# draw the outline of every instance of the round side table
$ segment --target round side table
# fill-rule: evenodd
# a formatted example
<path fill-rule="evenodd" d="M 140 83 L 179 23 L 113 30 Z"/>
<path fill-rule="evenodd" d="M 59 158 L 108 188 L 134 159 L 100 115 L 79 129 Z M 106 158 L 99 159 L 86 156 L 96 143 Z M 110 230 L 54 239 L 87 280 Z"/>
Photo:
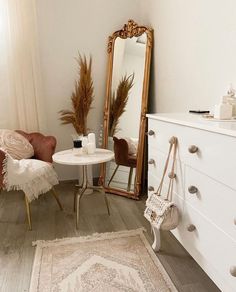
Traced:
<path fill-rule="evenodd" d="M 110 215 L 109 207 L 107 197 L 105 192 L 102 186 L 93 186 L 89 185 L 88 179 L 87 166 L 97 164 L 108 162 L 114 158 L 114 153 L 109 150 L 97 148 L 94 154 L 81 154 L 73 150 L 73 149 L 61 151 L 56 153 L 52 157 L 54 162 L 60 164 L 65 165 L 78 166 L 82 166 L 83 176 L 81 184 L 76 186 L 78 189 L 75 190 L 74 197 L 74 209 L 76 212 L 76 227 L 78 230 L 79 224 L 79 212 L 80 200 L 87 189 L 97 190 L 104 193 L 105 202 L 107 207 L 108 213 Z"/>

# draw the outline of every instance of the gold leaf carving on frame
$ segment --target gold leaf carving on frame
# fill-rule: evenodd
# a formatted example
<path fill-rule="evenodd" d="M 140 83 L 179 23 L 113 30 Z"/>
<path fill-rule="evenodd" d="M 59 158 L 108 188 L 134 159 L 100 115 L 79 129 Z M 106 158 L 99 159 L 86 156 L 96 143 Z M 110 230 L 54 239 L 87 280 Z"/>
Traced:
<path fill-rule="evenodd" d="M 123 39 L 131 38 L 134 37 L 138 37 L 145 33 L 147 34 L 147 44 L 150 48 L 152 45 L 152 29 L 148 28 L 144 26 L 138 26 L 138 24 L 132 20 L 129 20 L 128 23 L 123 26 L 123 29 L 120 30 L 115 32 L 112 36 L 109 36 L 108 43 L 108 49 L 107 47 L 108 53 L 111 53 L 113 45 L 114 45 L 115 39 L 119 37 Z"/>

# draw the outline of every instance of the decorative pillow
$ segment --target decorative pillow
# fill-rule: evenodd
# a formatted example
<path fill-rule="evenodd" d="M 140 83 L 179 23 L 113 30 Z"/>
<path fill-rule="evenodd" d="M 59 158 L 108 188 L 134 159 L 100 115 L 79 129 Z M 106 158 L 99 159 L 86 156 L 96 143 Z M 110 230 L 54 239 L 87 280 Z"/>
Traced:
<path fill-rule="evenodd" d="M 30 158 L 34 155 L 34 151 L 33 147 L 26 138 L 16 132 L 12 130 L 2 129 L 0 129 L 0 148 L 1 148 L 7 152 L 12 158 L 20 160 L 21 159 L 25 159 Z"/>
<path fill-rule="evenodd" d="M 128 153 L 129 155 L 133 155 L 135 156 L 137 154 L 138 140 L 137 138 L 131 138 L 125 137 L 127 138 L 122 138 L 125 139 L 128 144 Z"/>

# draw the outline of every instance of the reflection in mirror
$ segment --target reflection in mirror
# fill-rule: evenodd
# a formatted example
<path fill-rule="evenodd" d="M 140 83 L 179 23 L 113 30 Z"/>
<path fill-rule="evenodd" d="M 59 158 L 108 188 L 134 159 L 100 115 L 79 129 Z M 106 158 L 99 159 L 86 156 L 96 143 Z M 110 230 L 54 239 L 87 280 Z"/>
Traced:
<path fill-rule="evenodd" d="M 147 109 L 148 91 L 149 76 L 152 41 L 152 30 L 142 26 L 138 26 L 134 21 L 129 20 L 122 30 L 115 32 L 109 39 L 108 47 L 109 61 L 107 87 L 107 94 L 104 113 L 104 147 L 114 151 L 115 156 L 114 160 L 102 166 L 101 179 L 106 191 L 113 193 L 130 197 L 136 198 L 140 195 L 141 189 L 142 174 L 146 120 L 145 114 Z"/>
<path fill-rule="evenodd" d="M 136 37 L 125 39 L 117 38 L 115 42 L 113 62 L 112 81 L 111 91 L 112 91 L 110 106 L 110 120 L 109 127 L 108 148 L 114 151 L 115 155 L 115 160 L 107 164 L 106 177 L 106 183 L 109 187 L 122 189 L 133 192 L 136 172 L 137 158 L 137 150 L 139 135 L 139 119 L 141 114 L 142 94 L 145 63 L 146 41 L 146 32 L 140 37 Z M 120 116 L 116 120 L 116 115 L 120 114 Z"/>

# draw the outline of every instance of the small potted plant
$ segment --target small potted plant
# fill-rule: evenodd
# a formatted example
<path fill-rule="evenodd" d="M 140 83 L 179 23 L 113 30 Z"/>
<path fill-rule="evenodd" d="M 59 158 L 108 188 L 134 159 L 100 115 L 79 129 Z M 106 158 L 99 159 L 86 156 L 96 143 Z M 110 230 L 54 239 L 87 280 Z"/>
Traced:
<path fill-rule="evenodd" d="M 85 56 L 82 57 L 79 53 L 79 56 L 76 60 L 78 64 L 78 72 L 79 78 L 75 82 L 75 86 L 71 96 L 72 110 L 62 110 L 59 112 L 61 121 L 63 125 L 68 124 L 72 124 L 77 134 L 72 136 L 74 144 L 78 147 L 82 146 L 81 136 L 86 136 L 88 131 L 87 124 L 87 117 L 91 107 L 94 97 L 94 89 L 92 77 L 92 58 L 90 57 L 88 62 Z M 88 178 L 90 185 L 93 185 L 92 166 L 87 168 L 88 174 Z M 79 171 L 79 178 L 83 177 L 82 169 L 80 166 Z"/>
<path fill-rule="evenodd" d="M 82 57 L 79 53 L 79 57 L 77 58 L 79 78 L 75 82 L 75 86 L 71 96 L 72 110 L 62 110 L 59 112 L 60 116 L 60 121 L 61 119 L 63 125 L 68 124 L 72 124 L 78 136 L 83 136 L 87 135 L 88 128 L 87 127 L 87 117 L 91 107 L 94 97 L 94 90 L 92 76 L 92 58 L 90 57 L 88 62 L 85 56 Z"/>

